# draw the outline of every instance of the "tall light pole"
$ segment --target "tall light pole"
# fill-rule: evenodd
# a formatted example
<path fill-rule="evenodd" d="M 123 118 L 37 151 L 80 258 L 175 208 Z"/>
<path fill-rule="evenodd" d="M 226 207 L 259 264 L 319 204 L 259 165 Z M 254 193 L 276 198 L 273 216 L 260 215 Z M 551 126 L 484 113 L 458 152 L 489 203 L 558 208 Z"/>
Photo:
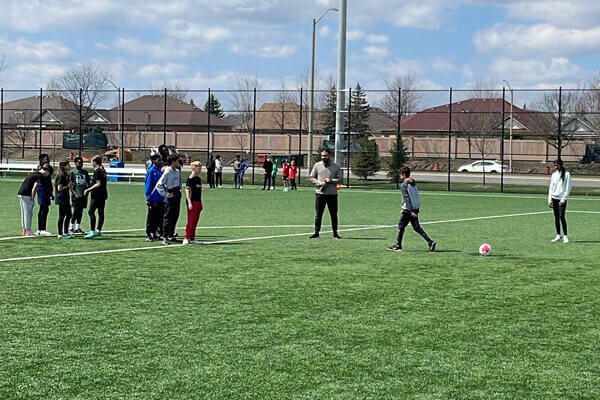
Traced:
<path fill-rule="evenodd" d="M 314 114 L 314 91 L 315 69 L 315 59 L 316 37 L 316 27 L 319 22 L 331 11 L 340 11 L 336 8 L 328 8 L 318 19 L 313 19 L 312 42 L 312 52 L 311 75 L 310 100 L 309 119 L 309 124 L 308 131 L 309 137 L 308 168 L 310 174 L 312 167 L 313 139 Z"/>
<path fill-rule="evenodd" d="M 340 15 L 339 38 L 338 65 L 337 97 L 336 114 L 335 143 L 335 163 L 341 166 L 343 163 L 343 157 L 341 149 L 344 136 L 345 123 L 344 122 L 345 97 L 346 89 L 346 36 L 347 14 L 347 0 L 340 0 Z"/>
<path fill-rule="evenodd" d="M 509 170 L 512 174 L 512 168 L 513 148 L 512 144 L 513 136 L 513 105 L 514 99 L 513 94 L 513 90 L 510 85 L 506 80 L 503 80 L 507 85 L 511 93 L 510 115 L 509 138 L 509 150 L 510 148 L 509 157 Z"/>

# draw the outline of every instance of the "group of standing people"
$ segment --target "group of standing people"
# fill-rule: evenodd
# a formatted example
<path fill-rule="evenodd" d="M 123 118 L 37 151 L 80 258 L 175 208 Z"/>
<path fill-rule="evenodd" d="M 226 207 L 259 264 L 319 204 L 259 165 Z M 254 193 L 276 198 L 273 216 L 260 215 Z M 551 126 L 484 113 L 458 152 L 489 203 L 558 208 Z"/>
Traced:
<path fill-rule="evenodd" d="M 299 171 L 297 166 L 295 160 L 288 161 L 284 159 L 281 165 L 282 178 L 285 192 L 292 190 L 297 190 L 296 179 Z M 264 178 L 262 190 L 275 190 L 276 184 L 276 179 L 279 169 L 277 164 L 273 159 L 271 155 L 267 155 L 262 167 L 264 171 Z"/>
<path fill-rule="evenodd" d="M 34 172 L 28 175 L 23 182 L 18 192 L 21 208 L 22 236 L 53 236 L 47 229 L 47 219 L 53 199 L 58 208 L 57 238 L 62 239 L 72 239 L 74 234 L 85 234 L 81 227 L 83 212 L 87 207 L 88 197 L 91 198 L 88 213 L 90 220 L 90 230 L 85 237 L 90 238 L 100 236 L 104 222 L 104 210 L 108 197 L 106 173 L 102 164 L 102 156 L 97 156 L 92 159 L 94 170 L 91 180 L 88 172 L 83 167 L 83 159 L 79 157 L 74 158 L 75 169 L 71 169 L 70 161 L 65 159 L 59 162 L 58 170 L 53 180 L 54 170 L 46 153 L 39 156 L 39 164 Z M 39 208 L 38 217 L 38 230 L 34 233 L 32 229 L 33 212 L 36 196 L 38 201 Z"/>

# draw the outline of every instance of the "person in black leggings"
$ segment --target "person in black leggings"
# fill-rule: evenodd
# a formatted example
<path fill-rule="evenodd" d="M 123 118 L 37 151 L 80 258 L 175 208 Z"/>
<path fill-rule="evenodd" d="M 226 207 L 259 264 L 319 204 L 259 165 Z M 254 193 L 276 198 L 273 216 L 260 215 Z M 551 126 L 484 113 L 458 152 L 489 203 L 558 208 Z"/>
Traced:
<path fill-rule="evenodd" d="M 107 188 L 107 181 L 106 172 L 102 164 L 102 156 L 95 156 L 93 159 L 93 164 L 95 169 L 92 179 L 92 186 L 84 191 L 84 195 L 91 193 L 90 207 L 88 211 L 91 227 L 90 232 L 84 237 L 89 238 L 100 237 L 104 221 L 104 212 L 106 201 L 108 197 Z M 98 214 L 98 219 L 96 222 L 96 210 Z"/>
<path fill-rule="evenodd" d="M 46 161 L 40 166 L 49 170 L 49 176 L 42 176 L 41 183 L 38 188 L 38 203 L 39 207 L 38 218 L 38 230 L 35 235 L 42 236 L 52 236 L 47 230 L 47 220 L 52 200 L 54 200 L 52 179 L 53 169 L 49 162 Z"/>
<path fill-rule="evenodd" d="M 572 184 L 571 181 L 571 175 L 565 168 L 561 159 L 557 159 L 554 163 L 555 171 L 552 175 L 548 195 L 548 206 L 553 209 L 553 212 L 555 221 L 556 237 L 550 241 L 554 243 L 562 241 L 564 243 L 569 243 L 569 237 L 568 239 L 566 216 L 567 200 L 570 194 Z M 561 225 L 563 235 L 561 238 Z"/>
<path fill-rule="evenodd" d="M 73 189 L 69 176 L 70 165 L 68 160 L 64 160 L 59 163 L 59 171 L 55 180 L 56 203 L 59 207 L 58 232 L 58 239 L 71 239 L 73 238 L 68 232 L 70 220 L 72 216 L 70 200 L 70 192 L 72 192 L 76 195 Z"/>

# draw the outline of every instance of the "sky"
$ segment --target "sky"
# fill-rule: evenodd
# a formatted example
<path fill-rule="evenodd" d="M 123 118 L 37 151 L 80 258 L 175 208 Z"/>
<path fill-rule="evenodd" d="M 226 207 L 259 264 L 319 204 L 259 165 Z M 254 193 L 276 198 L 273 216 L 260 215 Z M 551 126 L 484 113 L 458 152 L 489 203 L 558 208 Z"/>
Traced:
<path fill-rule="evenodd" d="M 296 82 L 299 75 L 306 74 L 310 66 L 312 21 L 330 7 L 338 7 L 338 0 L 127 0 L 0 0 L 0 58 L 3 53 L 7 67 L 0 75 L 0 86 L 9 89 L 32 89 L 45 87 L 49 80 L 84 63 L 97 63 L 109 72 L 117 86 L 139 90 L 160 87 L 167 81 L 191 89 L 235 89 L 235 78 L 245 73 L 260 78 L 262 89 L 275 89 Z M 384 80 L 411 73 L 421 89 L 469 88 L 480 80 L 491 81 L 500 88 L 506 79 L 513 88 L 573 87 L 600 75 L 600 1 L 577 0 L 348 0 L 348 85 L 360 84 L 367 89 L 385 89 Z M 338 13 L 332 12 L 319 23 L 317 35 L 318 86 L 337 74 Z"/>

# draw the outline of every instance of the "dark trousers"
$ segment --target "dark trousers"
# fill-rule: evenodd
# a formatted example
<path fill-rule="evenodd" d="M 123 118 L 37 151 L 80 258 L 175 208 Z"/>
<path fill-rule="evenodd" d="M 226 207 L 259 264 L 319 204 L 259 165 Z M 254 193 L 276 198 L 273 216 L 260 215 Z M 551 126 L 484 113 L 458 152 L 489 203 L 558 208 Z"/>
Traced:
<path fill-rule="evenodd" d="M 331 221 L 332 229 L 335 234 L 338 230 L 338 195 L 330 195 L 316 194 L 315 211 L 316 209 L 315 224 L 315 233 L 320 232 L 322 221 L 323 215 L 326 205 L 329 210 Z"/>
<path fill-rule="evenodd" d="M 207 169 L 207 178 L 210 188 L 214 188 L 215 186 L 215 173 L 213 169 L 209 169 L 208 171 Z"/>
<path fill-rule="evenodd" d="M 234 174 L 234 187 L 237 188 L 241 186 L 242 186 L 241 181 L 241 177 L 242 175 L 240 171 L 235 171 Z"/>
<path fill-rule="evenodd" d="M 96 223 L 97 221 L 97 230 L 101 231 L 103 226 L 105 217 L 104 213 L 105 207 L 105 199 L 96 199 L 92 198 L 88 212 L 90 219 L 91 231 L 96 231 Z M 98 211 L 98 220 L 96 221 L 96 217 L 95 212 Z"/>
<path fill-rule="evenodd" d="M 38 230 L 41 231 L 46 231 L 47 227 L 47 219 L 49 211 L 49 205 L 41 205 L 39 206 L 38 219 Z"/>
<path fill-rule="evenodd" d="M 67 204 L 59 204 L 59 209 L 58 230 L 58 234 L 61 235 L 64 233 L 68 233 L 68 229 L 70 220 L 72 216 L 70 204 L 66 203 Z"/>
<path fill-rule="evenodd" d="M 240 187 L 243 187 L 244 182 L 244 178 L 245 172 L 241 172 L 240 175 Z"/>
<path fill-rule="evenodd" d="M 271 186 L 271 174 L 265 174 L 264 177 L 263 190 L 265 189 L 269 189 Z"/>
<path fill-rule="evenodd" d="M 80 224 L 82 219 L 83 211 L 85 209 L 86 203 L 86 199 L 84 198 L 81 198 L 77 199 L 73 199 L 73 213 L 71 221 L 71 223 L 76 224 L 74 223 Z"/>
<path fill-rule="evenodd" d="M 163 233 L 163 237 L 166 239 L 173 238 L 175 233 L 176 225 L 180 214 L 181 192 L 179 191 L 173 192 L 174 196 L 170 198 L 168 196 L 165 200 L 164 206 Z"/>
<path fill-rule="evenodd" d="M 146 225 L 146 231 L 147 237 L 157 239 L 157 232 L 162 229 L 163 224 L 164 210 L 164 203 L 159 203 L 155 204 L 151 203 L 148 205 L 148 209 Z"/>
<path fill-rule="evenodd" d="M 296 182 L 295 178 L 290 178 L 291 188 L 293 190 L 297 190 Z"/>
<path fill-rule="evenodd" d="M 215 175 L 215 185 L 218 186 L 222 186 L 223 183 L 222 178 L 222 172 L 216 172 Z"/>
<path fill-rule="evenodd" d="M 413 216 L 411 212 L 403 210 L 401 216 L 400 220 L 398 224 L 398 230 L 397 243 L 400 247 L 402 244 L 403 237 L 406 227 L 410 224 L 412 225 L 414 230 L 422 236 L 427 242 L 427 243 L 431 243 L 432 241 L 423 229 L 419 223 L 418 216 L 419 210 L 412 210 L 417 216 Z"/>
<path fill-rule="evenodd" d="M 561 223 L 562 225 L 563 234 L 567 237 L 567 224 L 565 214 L 566 214 L 567 202 L 565 201 L 564 205 L 560 205 L 560 200 L 556 199 L 552 199 L 552 206 L 554 214 L 555 220 L 555 228 L 558 235 L 562 234 L 561 233 Z"/>

